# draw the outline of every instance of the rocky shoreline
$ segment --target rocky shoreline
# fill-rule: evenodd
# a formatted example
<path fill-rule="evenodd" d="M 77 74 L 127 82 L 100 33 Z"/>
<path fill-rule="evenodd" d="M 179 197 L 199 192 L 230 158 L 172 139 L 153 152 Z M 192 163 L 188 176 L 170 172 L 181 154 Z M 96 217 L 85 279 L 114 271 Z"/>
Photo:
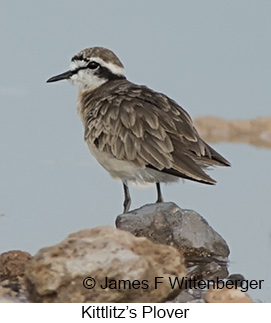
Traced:
<path fill-rule="evenodd" d="M 225 241 L 206 221 L 203 217 L 191 210 L 183 210 L 173 203 L 147 204 L 139 209 L 118 216 L 116 220 L 116 228 L 104 226 L 84 230 L 71 234 L 59 244 L 41 249 L 32 257 L 29 253 L 17 250 L 6 252 L 0 255 L 0 302 L 95 302 L 99 303 L 112 302 L 171 302 L 175 303 L 196 302 L 253 302 L 247 293 L 241 290 L 237 282 L 245 279 L 240 275 L 228 275 L 227 265 L 229 253 L 229 248 Z"/>

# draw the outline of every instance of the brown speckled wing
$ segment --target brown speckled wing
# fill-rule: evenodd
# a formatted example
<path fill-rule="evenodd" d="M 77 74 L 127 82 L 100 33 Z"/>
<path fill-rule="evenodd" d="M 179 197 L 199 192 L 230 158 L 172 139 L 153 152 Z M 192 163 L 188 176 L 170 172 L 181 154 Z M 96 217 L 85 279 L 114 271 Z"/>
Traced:
<path fill-rule="evenodd" d="M 224 158 L 202 140 L 193 125 L 190 116 L 174 101 L 162 94 L 153 91 L 145 87 L 136 85 L 125 80 L 111 82 L 106 88 L 102 86 L 94 93 L 83 98 L 87 113 L 84 118 L 85 128 L 85 140 L 95 145 L 98 149 L 107 153 L 120 160 L 124 159 L 131 162 L 140 167 L 149 167 L 172 175 L 210 184 L 215 184 L 214 180 L 203 171 L 204 167 L 211 165 L 220 165 L 228 166 L 229 164 Z"/>

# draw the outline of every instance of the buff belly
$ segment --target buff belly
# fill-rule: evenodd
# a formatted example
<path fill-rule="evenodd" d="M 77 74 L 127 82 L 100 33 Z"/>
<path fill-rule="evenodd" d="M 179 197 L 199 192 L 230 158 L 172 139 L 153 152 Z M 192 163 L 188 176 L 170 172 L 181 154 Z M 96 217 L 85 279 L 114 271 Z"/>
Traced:
<path fill-rule="evenodd" d="M 179 180 L 179 178 L 150 168 L 145 167 L 143 168 L 139 167 L 132 162 L 124 160 L 119 160 L 108 154 L 101 151 L 97 149 L 95 145 L 88 144 L 89 149 L 93 155 L 102 166 L 109 172 L 112 177 L 120 179 L 125 182 L 125 181 L 129 181 L 141 184 L 148 183 L 165 182 L 163 183 L 171 182 L 175 182 Z"/>

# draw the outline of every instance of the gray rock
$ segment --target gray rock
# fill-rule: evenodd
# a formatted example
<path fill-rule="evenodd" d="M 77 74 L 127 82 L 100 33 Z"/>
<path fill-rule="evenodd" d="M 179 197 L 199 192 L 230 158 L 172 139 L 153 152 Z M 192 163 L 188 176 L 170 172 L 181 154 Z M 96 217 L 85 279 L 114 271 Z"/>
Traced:
<path fill-rule="evenodd" d="M 138 237 L 146 237 L 155 243 L 159 243 L 173 246 L 184 253 L 187 258 L 204 257 L 204 258 L 211 257 L 226 258 L 229 254 L 229 249 L 225 241 L 207 222 L 204 218 L 194 211 L 190 210 L 183 210 L 173 203 L 168 203 L 150 204 L 133 211 L 118 216 L 116 220 L 116 227 L 122 230 L 128 231 Z"/>
<path fill-rule="evenodd" d="M 163 302 L 176 296 L 181 291 L 177 289 L 172 289 L 169 282 L 169 277 L 175 278 L 176 275 L 181 278 L 187 273 L 184 264 L 184 259 L 175 248 L 164 245 L 158 245 L 145 238 L 138 238 L 129 233 L 109 227 L 96 227 L 98 228 L 84 230 L 71 234 L 62 242 L 54 246 L 41 249 L 31 260 L 26 267 L 25 276 L 30 301 L 39 302 Z M 86 277 L 93 277 L 97 283 L 94 288 L 88 289 L 83 286 L 83 282 Z M 102 290 L 101 285 L 105 284 L 105 276 L 110 282 L 110 287 Z M 155 277 L 161 277 L 162 283 L 155 288 Z M 87 286 L 91 285 L 91 281 L 87 280 Z M 125 282 L 120 280 L 130 280 Z M 117 284 L 121 286 L 116 288 Z"/>
<path fill-rule="evenodd" d="M 228 262 L 226 261 L 221 261 L 218 259 L 207 257 L 208 258 L 203 258 L 193 259 L 193 257 L 191 262 L 190 259 L 186 259 L 186 264 L 188 268 L 188 275 L 191 277 L 198 277 L 201 279 L 209 279 L 207 280 L 215 279 L 218 277 L 221 279 L 225 279 L 228 275 Z"/>

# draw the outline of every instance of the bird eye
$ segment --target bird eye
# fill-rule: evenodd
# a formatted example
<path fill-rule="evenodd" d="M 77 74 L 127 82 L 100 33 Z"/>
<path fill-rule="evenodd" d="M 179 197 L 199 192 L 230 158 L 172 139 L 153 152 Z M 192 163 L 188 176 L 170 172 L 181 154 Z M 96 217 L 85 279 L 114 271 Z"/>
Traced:
<path fill-rule="evenodd" d="M 100 64 L 94 61 L 90 61 L 92 62 L 88 62 L 90 63 L 86 66 L 91 69 L 95 69 L 99 67 L 100 65 Z"/>

